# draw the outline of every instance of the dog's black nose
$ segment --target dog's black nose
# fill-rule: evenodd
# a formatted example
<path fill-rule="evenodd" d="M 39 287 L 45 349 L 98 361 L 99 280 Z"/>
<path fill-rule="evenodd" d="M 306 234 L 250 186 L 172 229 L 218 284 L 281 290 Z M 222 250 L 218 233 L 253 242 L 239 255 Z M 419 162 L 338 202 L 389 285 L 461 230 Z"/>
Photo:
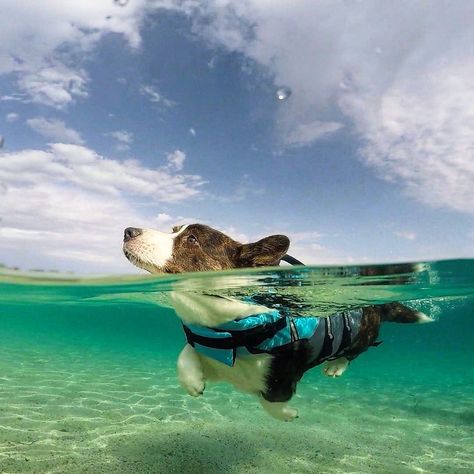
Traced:
<path fill-rule="evenodd" d="M 124 240 L 125 242 L 129 240 L 142 234 L 142 230 L 138 228 L 129 227 L 125 229 L 124 234 Z"/>

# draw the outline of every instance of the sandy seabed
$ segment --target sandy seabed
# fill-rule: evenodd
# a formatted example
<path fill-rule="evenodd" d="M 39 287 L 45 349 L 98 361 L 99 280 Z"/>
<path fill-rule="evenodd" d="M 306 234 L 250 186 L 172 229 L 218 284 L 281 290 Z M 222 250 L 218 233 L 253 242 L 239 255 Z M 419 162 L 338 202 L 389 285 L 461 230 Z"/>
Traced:
<path fill-rule="evenodd" d="M 199 400 L 187 396 L 177 384 L 173 362 L 150 356 L 76 350 L 69 347 L 59 348 L 3 346 L 0 350 L 0 473 L 7 473 L 306 473 L 449 473 L 474 472 L 474 427 L 473 392 L 468 396 L 462 383 L 445 391 L 442 387 L 396 383 L 371 382 L 346 375 L 339 380 L 331 380 L 315 374 L 302 383 L 292 405 L 299 409 L 300 418 L 288 424 L 269 418 L 252 397 L 232 391 L 226 385 L 211 385 Z"/>

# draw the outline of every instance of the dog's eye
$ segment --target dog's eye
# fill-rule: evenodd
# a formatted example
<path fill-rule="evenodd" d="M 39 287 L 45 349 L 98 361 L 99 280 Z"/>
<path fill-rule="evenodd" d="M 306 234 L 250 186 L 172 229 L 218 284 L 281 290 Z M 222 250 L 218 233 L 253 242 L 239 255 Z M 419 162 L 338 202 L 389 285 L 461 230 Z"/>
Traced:
<path fill-rule="evenodd" d="M 191 244 L 193 244 L 193 245 L 198 243 L 197 238 L 193 235 L 189 235 L 187 238 L 187 242 Z"/>

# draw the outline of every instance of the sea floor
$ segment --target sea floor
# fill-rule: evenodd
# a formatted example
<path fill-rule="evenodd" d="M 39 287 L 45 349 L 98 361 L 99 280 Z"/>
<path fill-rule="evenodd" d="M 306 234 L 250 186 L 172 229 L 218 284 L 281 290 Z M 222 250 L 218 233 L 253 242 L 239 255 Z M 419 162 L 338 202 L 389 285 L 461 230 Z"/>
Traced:
<path fill-rule="evenodd" d="M 394 379 L 376 377 L 383 364 L 366 373 L 362 358 L 341 379 L 327 379 L 317 370 L 303 381 L 292 404 L 299 409 L 300 417 L 290 424 L 274 420 L 264 413 L 252 397 L 235 392 L 224 385 L 210 385 L 199 400 L 187 396 L 177 384 L 173 358 L 159 359 L 156 354 L 85 350 L 79 347 L 34 345 L 31 340 L 26 348 L 21 342 L 0 347 L 0 472 L 5 473 L 273 473 L 451 473 L 474 472 L 474 389 L 467 387 L 462 377 L 452 379 L 449 385 L 434 378 L 435 370 L 418 381 L 414 365 L 403 380 L 403 367 L 393 373 Z"/>

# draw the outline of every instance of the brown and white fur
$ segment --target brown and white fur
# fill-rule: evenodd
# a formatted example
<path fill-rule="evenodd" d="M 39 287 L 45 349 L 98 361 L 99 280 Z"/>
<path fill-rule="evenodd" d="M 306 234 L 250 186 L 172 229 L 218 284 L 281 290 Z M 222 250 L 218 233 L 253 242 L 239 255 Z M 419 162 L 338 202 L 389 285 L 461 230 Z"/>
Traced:
<path fill-rule="evenodd" d="M 126 256 L 133 264 L 151 273 L 177 273 L 278 265 L 289 248 L 289 239 L 282 235 L 273 235 L 254 243 L 242 244 L 216 230 L 202 224 L 194 224 L 174 228 L 171 234 L 149 229 L 126 228 L 124 235 L 123 249 Z M 301 358 L 305 351 L 304 347 L 296 347 L 294 351 L 282 356 L 259 354 L 236 358 L 234 366 L 230 367 L 195 351 L 191 345 L 186 344 L 177 361 L 178 379 L 183 388 L 192 396 L 202 395 L 208 380 L 226 380 L 239 390 L 259 396 L 262 407 L 275 418 L 286 421 L 293 420 L 298 414 L 297 410 L 289 407 L 288 402 L 295 390 L 297 382 L 309 367 L 301 363 Z M 198 291 L 181 291 L 172 291 L 170 297 L 176 313 L 185 323 L 213 327 L 235 319 L 272 310 L 265 306 L 258 307 L 238 300 L 208 295 Z M 426 315 L 414 311 L 398 303 L 364 308 L 364 315 L 359 334 L 345 357 L 325 362 L 323 371 L 327 376 L 338 377 L 347 369 L 349 362 L 375 342 L 381 321 L 412 322 L 425 322 L 432 321 Z M 282 387 L 275 385 L 279 373 L 290 373 L 293 380 L 281 381 Z M 269 388 L 270 380 L 274 381 L 270 392 Z"/>

